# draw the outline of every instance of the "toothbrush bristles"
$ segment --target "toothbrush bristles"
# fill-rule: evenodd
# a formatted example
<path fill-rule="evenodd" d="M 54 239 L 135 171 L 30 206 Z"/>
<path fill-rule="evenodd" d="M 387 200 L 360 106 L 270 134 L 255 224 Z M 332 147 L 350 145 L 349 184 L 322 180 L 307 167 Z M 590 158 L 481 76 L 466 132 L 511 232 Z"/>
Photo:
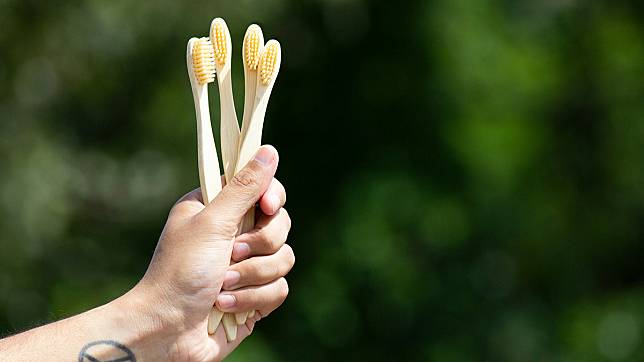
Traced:
<path fill-rule="evenodd" d="M 274 74 L 275 70 L 276 63 L 279 50 L 279 45 L 276 43 L 269 43 L 265 49 L 260 60 L 260 78 L 263 85 L 268 85 L 272 79 Z"/>
<path fill-rule="evenodd" d="M 245 40 L 245 60 L 249 69 L 255 71 L 259 64 L 259 57 L 260 37 L 256 29 L 252 29 L 254 30 L 249 31 Z"/>
<path fill-rule="evenodd" d="M 227 56 L 227 38 L 226 33 L 224 27 L 221 23 L 215 23 L 213 33 L 214 39 L 212 39 L 214 48 L 214 53 L 218 64 L 222 65 L 225 64 Z"/>
<path fill-rule="evenodd" d="M 194 44 L 192 52 L 192 57 L 193 67 L 196 79 L 202 85 L 215 81 L 215 72 L 216 72 L 213 46 L 211 42 L 208 38 L 199 38 Z"/>

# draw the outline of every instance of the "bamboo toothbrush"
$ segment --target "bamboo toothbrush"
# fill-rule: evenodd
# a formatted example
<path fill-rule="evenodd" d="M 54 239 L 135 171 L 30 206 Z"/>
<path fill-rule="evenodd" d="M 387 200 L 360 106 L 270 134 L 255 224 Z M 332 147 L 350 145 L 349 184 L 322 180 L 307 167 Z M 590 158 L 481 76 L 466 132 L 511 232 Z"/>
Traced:
<path fill-rule="evenodd" d="M 257 84 L 257 71 L 261 54 L 264 47 L 264 37 L 261 29 L 257 24 L 252 24 L 247 29 L 244 39 L 242 52 L 245 78 L 245 91 L 244 110 L 242 122 L 242 125 L 249 124 L 254 107 Z"/>
<path fill-rule="evenodd" d="M 280 43 L 275 40 L 269 40 L 261 51 L 256 72 L 256 87 L 254 99 L 252 102 L 252 112 L 249 119 L 242 124 L 242 127 L 236 172 L 240 170 L 250 161 L 261 145 L 261 138 L 264 120 L 268 102 L 280 68 L 281 62 L 281 50 Z M 253 229 L 255 222 L 255 209 L 251 208 L 245 215 L 240 228 L 242 233 Z"/>
<path fill-rule="evenodd" d="M 211 125 L 208 100 L 207 84 L 213 82 L 215 78 L 215 67 L 214 50 L 212 44 L 208 38 L 193 38 L 188 41 L 187 52 L 187 62 L 188 70 L 195 106 L 197 121 L 198 153 L 198 163 L 200 183 L 204 204 L 210 203 L 221 190 L 221 183 L 219 163 Z M 213 307 L 208 317 L 208 332 L 212 334 L 222 318 L 223 314 Z"/>
<path fill-rule="evenodd" d="M 259 63 L 260 56 L 264 46 L 264 37 L 261 29 L 257 24 L 252 24 L 247 29 L 244 39 L 242 50 L 245 80 L 245 90 L 244 111 L 242 121 L 243 125 L 249 123 L 252 113 L 254 104 L 257 82 L 257 70 Z M 243 312 L 235 314 L 235 318 L 238 325 L 245 323 L 246 318 L 254 316 L 254 310 L 247 313 Z M 243 230 L 240 226 L 239 234 L 250 230 Z"/>
<path fill-rule="evenodd" d="M 215 77 L 214 59 L 212 55 L 212 45 L 208 38 L 193 38 L 188 41 L 187 52 L 187 63 L 189 76 L 194 99 L 197 122 L 198 152 L 198 160 L 200 183 L 203 199 L 205 204 L 209 203 L 222 190 L 219 166 L 214 138 L 212 132 L 209 110 L 207 84 L 213 82 Z"/>
<path fill-rule="evenodd" d="M 213 45 L 216 69 L 219 91 L 221 115 L 220 119 L 222 162 L 226 181 L 229 182 L 234 175 L 237 158 L 238 145 L 240 133 L 239 125 L 235 109 L 231 80 L 231 70 L 232 44 L 229 30 L 225 21 L 221 18 L 217 18 L 212 21 L 210 31 L 210 38 Z"/>
<path fill-rule="evenodd" d="M 237 160 L 237 155 L 240 131 L 235 109 L 231 83 L 232 43 L 230 33 L 226 23 L 222 18 L 216 18 L 211 22 L 210 33 L 210 38 L 213 44 L 214 53 L 219 89 L 221 115 L 220 122 L 222 161 L 224 169 L 224 174 L 227 184 L 231 180 L 234 175 L 235 167 Z M 246 313 L 239 313 L 235 314 L 225 313 L 222 320 L 228 341 L 236 340 L 237 325 L 245 322 Z M 218 325 L 210 324 L 209 333 L 214 333 Z M 212 314 L 222 313 L 213 311 Z"/>

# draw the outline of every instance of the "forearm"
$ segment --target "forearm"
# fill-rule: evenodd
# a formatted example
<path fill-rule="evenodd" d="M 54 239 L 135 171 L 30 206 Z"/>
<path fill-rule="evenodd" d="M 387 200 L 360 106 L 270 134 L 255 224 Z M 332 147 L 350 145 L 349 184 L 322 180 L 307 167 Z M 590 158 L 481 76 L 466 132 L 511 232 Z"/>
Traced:
<path fill-rule="evenodd" d="M 147 311 L 152 309 L 145 305 L 146 301 L 128 292 L 127 302 L 123 297 L 105 305 L 66 319 L 24 332 L 20 334 L 0 340 L 0 359 L 15 361 L 87 361 L 95 359 L 102 360 L 111 360 L 128 357 L 125 361 L 163 360 L 167 354 L 167 349 L 172 347 L 172 341 L 166 339 L 161 319 Z M 84 354 L 84 358 L 79 357 Z"/>

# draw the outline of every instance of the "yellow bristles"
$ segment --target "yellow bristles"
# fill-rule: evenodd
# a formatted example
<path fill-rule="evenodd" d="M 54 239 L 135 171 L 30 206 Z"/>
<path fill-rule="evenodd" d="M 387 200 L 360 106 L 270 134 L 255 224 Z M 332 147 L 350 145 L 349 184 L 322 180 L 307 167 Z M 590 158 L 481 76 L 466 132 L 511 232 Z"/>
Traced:
<path fill-rule="evenodd" d="M 194 44 L 192 51 L 192 60 L 195 77 L 201 85 L 215 81 L 215 71 L 214 52 L 212 42 L 207 38 L 199 38 Z"/>
<path fill-rule="evenodd" d="M 260 60 L 260 78 L 263 85 L 269 84 L 273 77 L 275 69 L 278 54 L 279 50 L 279 45 L 276 43 L 270 43 L 270 41 L 265 49 Z"/>
<path fill-rule="evenodd" d="M 246 36 L 244 45 L 245 51 L 245 59 L 248 69 L 252 70 L 256 70 L 258 66 L 260 56 L 259 52 L 260 46 L 260 36 L 257 29 L 250 29 Z"/>
<path fill-rule="evenodd" d="M 212 39 L 214 47 L 214 52 L 216 60 L 219 65 L 225 64 L 227 56 L 227 40 L 226 31 L 224 27 L 221 23 L 216 23 L 213 27 L 213 31 L 211 35 L 214 39 Z"/>

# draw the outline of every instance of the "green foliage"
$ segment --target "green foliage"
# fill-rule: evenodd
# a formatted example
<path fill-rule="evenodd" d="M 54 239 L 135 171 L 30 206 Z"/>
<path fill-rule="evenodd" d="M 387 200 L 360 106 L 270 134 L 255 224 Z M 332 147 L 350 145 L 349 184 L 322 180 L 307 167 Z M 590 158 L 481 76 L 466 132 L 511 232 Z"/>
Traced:
<path fill-rule="evenodd" d="M 0 0 L 0 174 L 0 331 L 8 333 L 96 306 L 128 290 L 144 272 L 169 209 L 176 199 L 197 185 L 194 111 L 184 61 L 185 43 L 190 36 L 205 34 L 212 17 L 226 17 L 235 43 L 233 77 L 239 115 L 242 109 L 243 87 L 240 48 L 245 26 L 255 21 L 282 43 L 285 60 L 268 110 L 264 141 L 277 147 L 282 157 L 278 176 L 288 188 L 288 209 L 294 221 L 290 239 L 299 260 L 290 277 L 291 295 L 283 307 L 264 320 L 232 360 L 312 360 L 561 361 L 632 360 L 644 354 L 644 297 L 642 265 L 644 234 L 644 7 L 637 1 L 514 1 L 446 0 L 393 2 L 256 0 L 193 2 L 68 1 L 64 3 Z M 216 91 L 212 91 L 212 115 L 218 114 Z"/>

